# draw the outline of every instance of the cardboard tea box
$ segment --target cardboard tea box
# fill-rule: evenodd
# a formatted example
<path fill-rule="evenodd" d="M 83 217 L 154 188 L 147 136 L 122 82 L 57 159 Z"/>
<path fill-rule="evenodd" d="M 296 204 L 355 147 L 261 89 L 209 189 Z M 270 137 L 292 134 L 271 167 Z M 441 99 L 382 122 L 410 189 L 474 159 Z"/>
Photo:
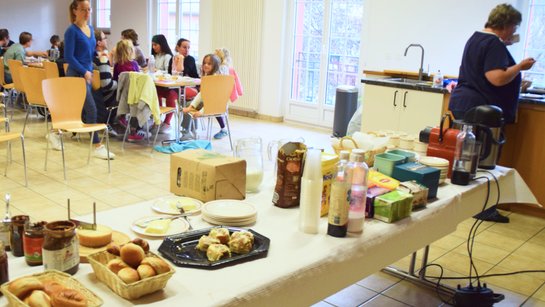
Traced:
<path fill-rule="evenodd" d="M 397 189 L 399 191 L 412 194 L 413 196 L 412 206 L 412 210 L 418 209 L 426 206 L 427 202 L 429 189 L 415 180 L 400 183 Z"/>
<path fill-rule="evenodd" d="M 382 195 L 376 197 L 374 203 L 374 218 L 388 223 L 392 223 L 400 220 L 410 216 L 412 209 L 412 203 L 413 197 L 411 194 L 398 191 L 395 191 Z"/>
<path fill-rule="evenodd" d="M 177 195 L 191 197 L 206 202 L 219 199 L 234 199 L 241 200 L 245 199 L 246 181 L 246 160 L 239 158 L 220 154 L 202 149 L 193 149 L 171 154 L 170 185 L 170 192 Z"/>
<path fill-rule="evenodd" d="M 374 201 L 376 197 L 387 193 L 390 193 L 391 191 L 385 188 L 384 188 L 376 186 L 372 187 L 369 187 L 367 190 L 366 202 L 365 215 L 366 218 L 373 218 L 374 214 Z"/>
<path fill-rule="evenodd" d="M 425 186 L 429 189 L 428 196 L 428 200 L 436 197 L 439 183 L 440 174 L 440 170 L 429 166 L 416 163 L 405 163 L 407 164 L 395 165 L 393 172 L 392 177 L 402 182 L 407 181 L 415 180 Z"/>

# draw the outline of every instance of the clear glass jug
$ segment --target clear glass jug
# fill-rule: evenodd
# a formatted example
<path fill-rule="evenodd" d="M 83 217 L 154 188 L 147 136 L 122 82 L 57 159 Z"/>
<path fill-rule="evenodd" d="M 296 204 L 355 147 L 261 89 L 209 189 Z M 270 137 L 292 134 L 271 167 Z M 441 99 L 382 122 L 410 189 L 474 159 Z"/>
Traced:
<path fill-rule="evenodd" d="M 262 145 L 262 141 L 260 137 L 250 137 L 235 140 L 233 145 L 234 149 L 234 155 L 245 160 L 246 160 L 246 192 L 256 192 L 263 179 L 263 168 Z"/>
<path fill-rule="evenodd" d="M 289 142 L 296 142 L 303 143 L 305 142 L 304 138 L 300 137 L 296 137 L 298 138 L 285 138 L 278 140 L 274 140 L 269 142 L 267 152 L 269 161 L 272 161 L 274 164 L 274 173 L 276 177 L 277 165 L 277 160 L 278 150 L 284 145 Z"/>

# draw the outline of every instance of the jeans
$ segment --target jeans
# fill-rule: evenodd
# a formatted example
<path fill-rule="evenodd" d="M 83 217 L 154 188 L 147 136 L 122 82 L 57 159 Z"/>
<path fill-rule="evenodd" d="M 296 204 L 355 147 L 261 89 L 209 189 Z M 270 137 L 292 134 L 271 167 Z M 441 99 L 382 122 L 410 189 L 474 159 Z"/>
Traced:
<path fill-rule="evenodd" d="M 91 92 L 92 88 L 92 84 L 85 82 L 86 86 L 86 95 L 83 107 L 82 114 L 82 119 L 83 117 L 86 124 L 93 124 L 97 123 L 97 112 L 96 105 L 93 99 L 92 93 Z M 67 77 L 79 77 L 83 78 L 84 75 L 68 67 L 66 74 Z M 97 132 L 93 132 L 92 135 L 93 140 L 93 144 L 101 143 Z"/>

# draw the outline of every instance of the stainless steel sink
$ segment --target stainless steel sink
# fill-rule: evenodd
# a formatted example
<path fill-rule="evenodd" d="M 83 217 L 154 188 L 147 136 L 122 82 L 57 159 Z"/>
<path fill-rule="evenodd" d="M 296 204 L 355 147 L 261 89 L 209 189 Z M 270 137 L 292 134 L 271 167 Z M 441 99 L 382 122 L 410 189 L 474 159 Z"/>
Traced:
<path fill-rule="evenodd" d="M 414 84 L 418 85 L 431 86 L 431 84 L 429 84 L 425 81 L 412 79 L 402 78 L 389 78 L 385 79 L 381 79 L 384 81 L 397 83 Z"/>

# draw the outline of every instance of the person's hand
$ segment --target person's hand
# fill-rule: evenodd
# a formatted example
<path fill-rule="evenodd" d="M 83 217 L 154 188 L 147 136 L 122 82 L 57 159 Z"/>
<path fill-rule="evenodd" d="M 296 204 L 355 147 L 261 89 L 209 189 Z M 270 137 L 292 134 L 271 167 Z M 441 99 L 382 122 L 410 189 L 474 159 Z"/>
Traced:
<path fill-rule="evenodd" d="M 520 62 L 521 70 L 527 70 L 531 68 L 534 64 L 537 61 L 533 58 L 527 58 Z"/>
<path fill-rule="evenodd" d="M 185 114 L 186 114 L 190 111 L 191 107 L 185 107 L 187 108 L 182 108 L 182 112 Z"/>
<path fill-rule="evenodd" d="M 93 78 L 92 73 L 89 71 L 87 71 L 84 75 L 84 77 L 86 81 L 88 84 L 92 84 Z"/>
<path fill-rule="evenodd" d="M 197 111 L 192 114 L 192 115 L 194 119 L 198 118 L 198 117 L 202 116 L 202 113 L 198 111 Z"/>
<path fill-rule="evenodd" d="M 37 52 L 36 52 L 39 56 L 46 57 L 48 57 L 47 53 L 43 51 L 39 51 Z"/>

